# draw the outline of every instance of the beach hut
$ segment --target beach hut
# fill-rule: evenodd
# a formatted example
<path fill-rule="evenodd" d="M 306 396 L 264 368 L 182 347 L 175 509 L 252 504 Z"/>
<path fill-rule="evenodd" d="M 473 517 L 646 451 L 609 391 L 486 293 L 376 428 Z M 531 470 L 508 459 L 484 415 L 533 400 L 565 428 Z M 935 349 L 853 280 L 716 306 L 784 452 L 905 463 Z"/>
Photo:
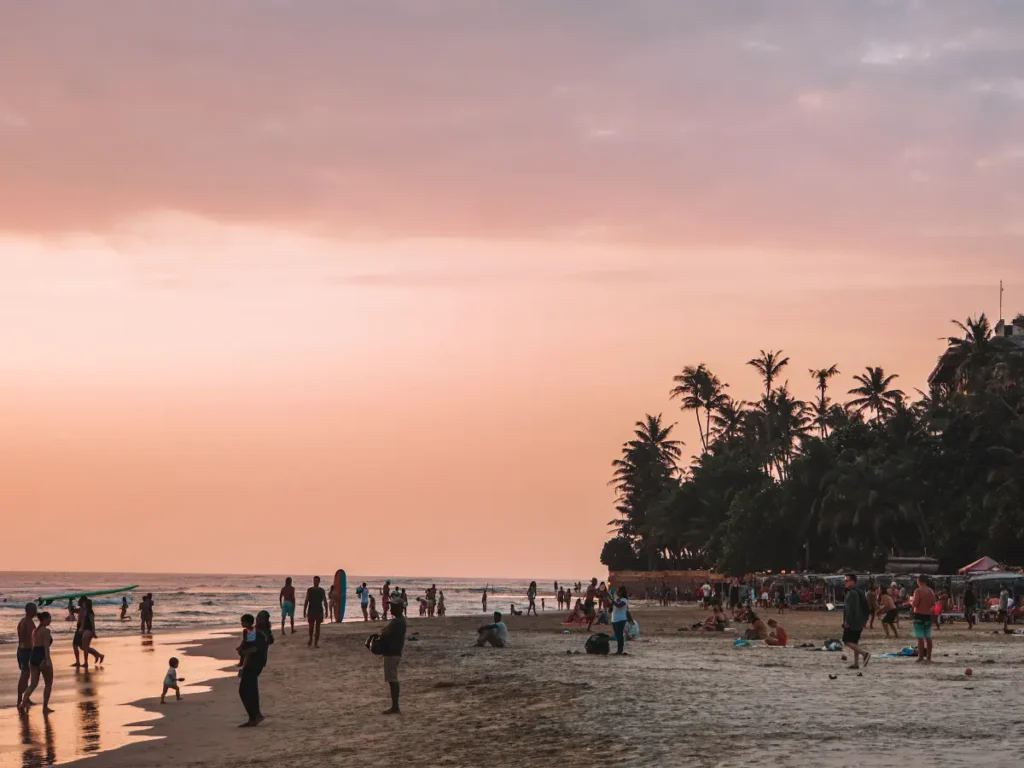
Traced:
<path fill-rule="evenodd" d="M 969 575 L 986 573 L 996 571 L 1003 571 L 1003 566 L 999 563 L 986 555 L 977 560 L 959 569 L 958 573 L 964 575 Z"/>

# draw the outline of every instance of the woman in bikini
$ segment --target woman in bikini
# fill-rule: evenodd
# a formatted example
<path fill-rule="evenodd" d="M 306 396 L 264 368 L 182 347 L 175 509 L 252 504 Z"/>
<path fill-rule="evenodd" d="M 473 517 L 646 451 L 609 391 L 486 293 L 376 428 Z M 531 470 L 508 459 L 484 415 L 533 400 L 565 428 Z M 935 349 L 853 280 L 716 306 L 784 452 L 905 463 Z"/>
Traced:
<path fill-rule="evenodd" d="M 92 643 L 96 636 L 95 625 L 95 616 L 92 601 L 85 597 L 85 602 L 80 611 L 80 628 L 82 633 L 81 642 L 81 648 L 84 654 L 84 668 L 88 669 L 89 665 L 89 656 L 92 655 L 96 660 L 97 665 L 103 663 L 105 656 L 92 647 Z"/>
<path fill-rule="evenodd" d="M 43 713 L 48 714 L 53 711 L 49 707 L 53 678 L 53 669 L 50 654 L 50 646 L 52 642 L 52 636 L 50 632 L 51 614 L 47 612 L 40 612 L 37 617 L 40 622 L 32 634 L 33 642 L 29 664 L 31 676 L 29 686 L 24 696 L 26 702 L 38 686 L 40 675 L 44 680 L 43 702 Z"/>

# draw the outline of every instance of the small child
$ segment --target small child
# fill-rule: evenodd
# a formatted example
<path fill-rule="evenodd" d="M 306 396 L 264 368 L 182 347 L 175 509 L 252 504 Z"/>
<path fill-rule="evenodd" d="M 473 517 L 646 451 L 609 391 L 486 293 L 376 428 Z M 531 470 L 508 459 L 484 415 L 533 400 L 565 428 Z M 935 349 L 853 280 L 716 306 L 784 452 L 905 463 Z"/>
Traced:
<path fill-rule="evenodd" d="M 174 690 L 178 701 L 182 700 L 178 683 L 184 682 L 185 678 L 177 676 L 177 669 L 179 665 L 179 660 L 175 657 L 171 657 L 169 661 L 169 668 L 164 679 L 160 703 L 164 705 L 166 693 L 170 690 Z"/>
<path fill-rule="evenodd" d="M 256 638 L 255 623 L 254 617 L 250 614 L 245 614 L 241 617 L 242 635 L 242 642 L 236 649 L 239 655 L 238 667 L 244 666 L 245 655 L 243 652 L 250 644 L 254 643 Z"/>

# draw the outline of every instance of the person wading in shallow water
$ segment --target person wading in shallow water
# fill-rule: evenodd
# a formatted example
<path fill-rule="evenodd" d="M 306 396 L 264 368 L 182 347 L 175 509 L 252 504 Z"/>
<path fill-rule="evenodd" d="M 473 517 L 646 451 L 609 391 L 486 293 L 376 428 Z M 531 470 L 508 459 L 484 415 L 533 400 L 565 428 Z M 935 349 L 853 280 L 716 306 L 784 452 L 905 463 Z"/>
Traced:
<path fill-rule="evenodd" d="M 400 714 L 399 696 L 400 692 L 400 678 L 399 671 L 406 638 L 407 625 L 404 613 L 404 606 L 399 597 L 392 599 L 391 607 L 393 618 L 380 634 L 380 640 L 384 645 L 384 677 L 389 686 L 391 701 L 391 707 L 382 713 L 386 715 L 393 715 Z"/>

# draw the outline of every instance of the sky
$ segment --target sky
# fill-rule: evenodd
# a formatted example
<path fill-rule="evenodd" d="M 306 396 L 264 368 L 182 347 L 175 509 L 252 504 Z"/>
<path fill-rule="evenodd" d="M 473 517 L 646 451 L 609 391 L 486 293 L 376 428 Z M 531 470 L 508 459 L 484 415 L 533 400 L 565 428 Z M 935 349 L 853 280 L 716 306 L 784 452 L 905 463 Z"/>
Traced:
<path fill-rule="evenodd" d="M 610 463 L 644 413 L 663 413 L 692 451 L 700 444 L 692 418 L 668 398 L 672 376 L 688 364 L 706 363 L 739 399 L 757 397 L 757 374 L 743 364 L 761 349 L 785 349 L 791 390 L 811 398 L 810 369 L 838 363 L 837 396 L 867 364 L 898 373 L 902 390 L 922 388 L 955 318 L 998 313 L 999 279 L 1005 280 L 1007 316 L 1024 310 L 1024 18 L 1016 0 L 934 1 L 542 0 L 177 0 L 174 10 L 146 0 L 98 0 L 88 3 L 4 3 L 0 9 L 0 498 L 8 524 L 2 566 L 12 569 L 216 572 L 331 571 L 417 575 L 582 579 L 602 573 L 597 559 L 614 509 Z"/>

